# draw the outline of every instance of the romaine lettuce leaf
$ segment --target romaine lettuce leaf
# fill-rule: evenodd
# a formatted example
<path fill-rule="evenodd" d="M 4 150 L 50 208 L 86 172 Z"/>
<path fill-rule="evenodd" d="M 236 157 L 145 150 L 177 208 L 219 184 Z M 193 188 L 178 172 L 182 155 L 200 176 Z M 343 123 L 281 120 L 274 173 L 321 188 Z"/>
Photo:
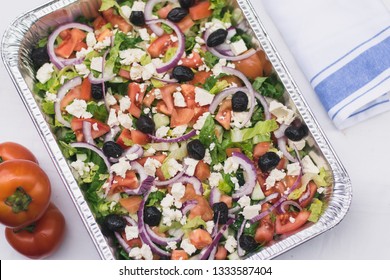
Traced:
<path fill-rule="evenodd" d="M 316 198 L 314 198 L 310 206 L 309 210 L 311 213 L 308 219 L 309 221 L 314 222 L 314 223 L 318 221 L 323 211 L 323 202 L 320 200 Z"/>

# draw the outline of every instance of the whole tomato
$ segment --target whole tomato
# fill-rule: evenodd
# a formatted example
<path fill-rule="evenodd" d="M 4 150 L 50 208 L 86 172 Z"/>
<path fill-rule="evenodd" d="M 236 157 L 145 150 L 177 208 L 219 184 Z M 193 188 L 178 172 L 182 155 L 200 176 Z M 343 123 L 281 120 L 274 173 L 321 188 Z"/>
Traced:
<path fill-rule="evenodd" d="M 3 142 L 5 143 L 0 143 L 0 163 L 4 161 L 6 161 L 14 159 L 23 159 L 27 160 L 32 161 L 38 164 L 38 162 L 35 156 L 25 147 L 17 143 L 11 142 Z"/>
<path fill-rule="evenodd" d="M 9 160 L 0 164 L 0 223 L 12 228 L 21 228 L 26 226 L 39 219 L 44 213 L 50 203 L 51 185 L 48 177 L 44 171 L 35 163 L 27 160 Z"/>
<path fill-rule="evenodd" d="M 17 229 L 6 228 L 5 231 L 6 239 L 13 248 L 20 253 L 32 259 L 39 259 L 47 257 L 57 249 L 63 240 L 65 229 L 65 220 L 63 215 L 57 207 L 51 202 L 47 210 L 39 220 L 25 228 L 17 230 Z"/>

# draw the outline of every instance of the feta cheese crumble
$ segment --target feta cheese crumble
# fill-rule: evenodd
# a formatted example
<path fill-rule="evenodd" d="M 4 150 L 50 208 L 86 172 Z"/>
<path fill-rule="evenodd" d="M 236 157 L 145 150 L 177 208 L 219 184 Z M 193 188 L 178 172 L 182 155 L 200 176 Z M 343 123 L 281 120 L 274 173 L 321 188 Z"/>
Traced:
<path fill-rule="evenodd" d="M 36 77 L 40 83 L 45 84 L 49 79 L 50 81 L 51 76 L 54 71 L 54 67 L 53 64 L 49 63 L 45 63 L 45 64 L 41 66 L 37 72 Z"/>

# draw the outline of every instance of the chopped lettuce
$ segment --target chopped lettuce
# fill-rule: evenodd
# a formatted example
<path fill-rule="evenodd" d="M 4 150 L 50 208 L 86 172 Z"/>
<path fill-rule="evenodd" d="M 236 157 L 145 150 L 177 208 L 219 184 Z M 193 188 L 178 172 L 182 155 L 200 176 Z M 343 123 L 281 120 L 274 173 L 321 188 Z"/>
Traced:
<path fill-rule="evenodd" d="M 150 194 L 146 205 L 148 206 L 152 206 L 155 205 L 162 200 L 165 196 L 165 194 L 161 191 L 156 191 L 151 193 Z"/>
<path fill-rule="evenodd" d="M 308 219 L 309 221 L 314 222 L 314 223 L 318 221 L 323 211 L 323 205 L 324 205 L 322 201 L 316 198 L 314 198 L 310 206 L 309 210 L 311 213 Z"/>
<path fill-rule="evenodd" d="M 102 3 L 100 8 L 99 11 L 105 11 L 113 7 L 115 7 L 119 8 L 119 7 L 118 3 L 114 0 L 102 0 Z"/>
<path fill-rule="evenodd" d="M 228 174 L 223 174 L 223 180 L 220 180 L 220 181 L 218 185 L 218 189 L 224 193 L 227 194 L 231 194 L 234 188 L 234 185 L 232 181 L 231 180 L 231 176 Z"/>
<path fill-rule="evenodd" d="M 228 87 L 229 87 L 229 83 L 225 80 L 220 80 L 222 81 L 217 81 L 215 85 L 209 90 L 210 93 L 214 95 L 219 93 Z"/>
<path fill-rule="evenodd" d="M 289 194 L 288 199 L 295 200 L 299 198 L 306 190 L 308 183 L 317 175 L 315 174 L 311 173 L 307 173 L 303 175 L 301 179 L 301 186 Z"/>
<path fill-rule="evenodd" d="M 162 59 L 164 63 L 168 62 L 169 61 L 175 56 L 177 49 L 176 47 L 172 47 L 170 48 L 169 48 Z"/>
<path fill-rule="evenodd" d="M 62 152 L 66 158 L 69 158 L 77 153 L 77 152 L 76 148 L 74 148 L 67 143 L 63 142 L 64 141 L 59 141 L 59 146 Z"/>
<path fill-rule="evenodd" d="M 320 169 L 320 173 L 313 178 L 313 180 L 317 186 L 329 186 L 331 183 L 331 177 L 332 179 L 330 172 L 325 170 L 325 168 L 321 167 Z"/>
<path fill-rule="evenodd" d="M 256 78 L 253 84 L 253 88 L 264 96 L 272 98 L 278 100 L 282 100 L 284 92 L 284 88 L 283 84 L 279 81 L 276 75 L 277 74 L 274 74 L 268 77 L 260 77 Z"/>
<path fill-rule="evenodd" d="M 45 114 L 51 115 L 55 114 L 54 103 L 55 102 L 49 101 L 44 101 L 42 104 L 42 109 Z"/>
<path fill-rule="evenodd" d="M 189 219 L 186 224 L 181 228 L 184 230 L 192 230 L 201 227 L 201 226 L 205 228 L 207 227 L 206 222 L 199 216 L 197 216 L 192 219 Z"/>
<path fill-rule="evenodd" d="M 231 131 L 231 138 L 232 142 L 240 142 L 245 141 L 254 137 L 258 135 L 265 136 L 264 138 L 266 139 L 270 139 L 270 133 L 278 128 L 278 125 L 275 120 L 271 120 L 261 121 L 257 122 L 255 126 L 251 128 L 241 129 L 241 130 L 236 128 Z"/>
<path fill-rule="evenodd" d="M 211 53 L 212 52 L 206 51 L 204 54 L 204 61 L 207 66 L 207 67 L 212 68 L 218 63 L 220 59 L 216 56 Z"/>

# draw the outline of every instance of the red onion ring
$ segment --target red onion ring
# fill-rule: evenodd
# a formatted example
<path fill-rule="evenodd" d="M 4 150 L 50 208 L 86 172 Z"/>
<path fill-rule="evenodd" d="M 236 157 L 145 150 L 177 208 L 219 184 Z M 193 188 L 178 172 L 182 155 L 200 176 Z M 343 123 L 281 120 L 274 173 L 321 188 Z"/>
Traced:
<path fill-rule="evenodd" d="M 310 189 L 308 186 L 306 190 L 301 196 L 298 200 L 299 204 L 300 203 L 307 199 L 308 197 L 309 199 L 310 193 Z"/>
<path fill-rule="evenodd" d="M 278 147 L 283 154 L 288 160 L 292 162 L 296 162 L 298 160 L 292 156 L 287 150 L 286 141 L 287 141 L 285 136 L 278 138 L 277 143 L 278 143 Z"/>
<path fill-rule="evenodd" d="M 100 156 L 103 160 L 107 168 L 107 169 L 109 173 L 111 165 L 108 159 L 100 149 L 95 146 L 92 145 L 87 143 L 76 142 L 74 143 L 70 143 L 70 147 L 71 146 L 75 148 L 83 148 L 88 149 L 94 152 Z"/>
<path fill-rule="evenodd" d="M 219 202 L 221 197 L 221 193 L 218 187 L 213 187 L 210 193 L 209 202 L 210 206 L 214 206 L 212 205 Z"/>
<path fill-rule="evenodd" d="M 76 60 L 72 59 L 71 58 L 72 61 L 67 62 L 67 59 L 62 59 L 60 58 L 55 54 L 54 45 L 56 39 L 61 32 L 65 30 L 75 28 L 88 32 L 93 32 L 93 28 L 90 27 L 84 24 L 76 23 L 72 22 L 74 23 L 69 23 L 62 25 L 58 27 L 52 32 L 48 38 L 47 49 L 48 54 L 51 62 L 59 69 L 62 69 L 65 65 L 69 65 Z"/>
<path fill-rule="evenodd" d="M 158 143 L 176 143 L 189 140 L 191 138 L 196 135 L 196 130 L 191 130 L 190 132 L 182 136 L 175 138 L 168 139 L 166 138 L 160 138 L 150 134 L 147 135 L 155 142 Z"/>
<path fill-rule="evenodd" d="M 254 92 L 255 97 L 258 99 L 262 106 L 264 110 L 265 120 L 270 120 L 272 118 L 270 113 L 268 104 L 265 98 L 260 94 L 256 92 Z"/>
<path fill-rule="evenodd" d="M 151 229 L 149 225 L 146 224 L 145 226 L 146 232 L 150 237 L 151 241 L 159 245 L 166 246 L 167 246 L 169 242 L 179 242 L 182 237 L 184 234 L 181 235 L 177 237 L 172 237 L 166 238 L 168 237 L 162 237 L 158 235 Z"/>
<path fill-rule="evenodd" d="M 256 184 L 256 177 L 257 179 L 256 169 L 251 160 L 243 154 L 241 153 L 232 152 L 232 157 L 236 163 L 238 163 L 244 171 L 245 183 L 241 188 L 232 195 L 232 198 L 235 199 L 242 197 L 242 196 L 251 194 Z"/>
<path fill-rule="evenodd" d="M 139 145 L 138 144 L 134 144 L 134 145 L 125 151 L 124 156 L 126 157 L 131 154 L 135 154 L 139 157 L 138 158 L 142 157 L 144 152 L 143 148 Z M 133 160 L 130 161 L 133 162 Z"/>
<path fill-rule="evenodd" d="M 151 26 L 154 24 L 159 23 L 163 23 L 167 25 L 174 30 L 175 33 L 178 38 L 178 47 L 176 52 L 174 56 L 170 60 L 156 68 L 157 73 L 163 73 L 175 67 L 181 59 L 183 54 L 184 54 L 185 48 L 185 37 L 178 26 L 175 24 L 167 20 L 159 19 L 157 20 L 152 20 L 147 22 L 148 25 Z"/>
<path fill-rule="evenodd" d="M 126 189 L 123 191 L 127 194 L 132 195 L 139 195 L 143 194 L 149 190 L 153 185 L 154 181 L 154 177 L 150 176 L 147 176 L 144 180 L 141 181 L 140 186 L 136 189 Z"/>
<path fill-rule="evenodd" d="M 156 4 L 162 2 L 162 0 L 150 0 L 146 2 L 144 13 L 145 19 L 145 20 L 148 24 L 151 30 L 159 37 L 163 35 L 164 34 L 164 30 L 155 23 L 148 23 L 148 21 L 153 21 L 153 9 Z M 178 1 L 176 0 L 167 0 L 167 2 L 174 4 L 178 3 Z"/>
<path fill-rule="evenodd" d="M 178 173 L 173 177 L 170 179 L 162 181 L 156 180 L 155 179 L 155 183 L 154 181 L 155 186 L 165 186 L 173 184 L 177 182 L 185 173 L 188 167 L 189 166 L 185 166 L 187 165 L 183 166 L 183 170 Z"/>
<path fill-rule="evenodd" d="M 284 133 L 286 129 L 288 126 L 288 124 L 287 126 L 284 122 L 278 129 L 274 131 L 274 136 L 278 139 L 282 137 L 284 137 Z"/>
<path fill-rule="evenodd" d="M 130 247 L 127 243 L 118 232 L 114 232 L 114 234 L 116 238 L 118 241 L 118 242 L 125 251 L 128 255 L 129 254 L 132 248 L 130 248 Z"/>
<path fill-rule="evenodd" d="M 62 124 L 66 127 L 71 127 L 70 123 L 63 118 L 60 106 L 61 101 L 67 93 L 70 90 L 77 86 L 81 85 L 82 81 L 82 77 L 76 77 L 66 82 L 58 91 L 57 97 L 58 99 L 55 103 L 55 114 L 56 120 Z"/>
<path fill-rule="evenodd" d="M 290 206 L 290 205 L 295 207 L 299 209 L 301 212 L 302 208 L 297 202 L 291 200 L 287 200 L 283 202 L 280 205 L 280 210 L 282 213 L 286 213 L 286 206 Z"/>
<path fill-rule="evenodd" d="M 247 220 L 244 220 L 241 225 L 237 234 L 237 252 L 238 256 L 242 257 L 245 253 L 245 249 L 244 251 L 240 245 L 240 244 L 239 240 L 241 236 L 243 233 Z"/>
<path fill-rule="evenodd" d="M 185 215 L 197 205 L 197 201 L 195 200 L 188 200 L 183 203 L 185 204 L 183 204 L 181 209 L 183 216 Z"/>
<path fill-rule="evenodd" d="M 217 251 L 218 247 L 219 246 L 215 246 L 210 253 L 209 258 L 208 256 L 208 260 L 214 260 L 215 259 L 215 255 Z"/>
<path fill-rule="evenodd" d="M 113 141 L 115 137 L 119 132 L 120 131 L 120 127 L 119 126 L 115 126 L 111 128 L 109 132 L 105 135 L 104 142 Z"/>
<path fill-rule="evenodd" d="M 177 181 L 177 182 L 184 183 L 189 183 L 193 185 L 194 189 L 196 194 L 201 195 L 203 194 L 203 187 L 201 181 L 195 177 L 194 176 L 190 177 L 186 175 L 182 175 Z"/>
<path fill-rule="evenodd" d="M 133 226 L 137 226 L 137 222 L 135 220 L 128 216 L 123 216 L 123 217 L 127 222 L 129 225 Z"/>
<path fill-rule="evenodd" d="M 96 146 L 96 144 L 92 136 L 92 125 L 91 123 L 87 121 L 83 121 L 83 131 L 84 141 L 89 144 L 95 146 Z"/>

